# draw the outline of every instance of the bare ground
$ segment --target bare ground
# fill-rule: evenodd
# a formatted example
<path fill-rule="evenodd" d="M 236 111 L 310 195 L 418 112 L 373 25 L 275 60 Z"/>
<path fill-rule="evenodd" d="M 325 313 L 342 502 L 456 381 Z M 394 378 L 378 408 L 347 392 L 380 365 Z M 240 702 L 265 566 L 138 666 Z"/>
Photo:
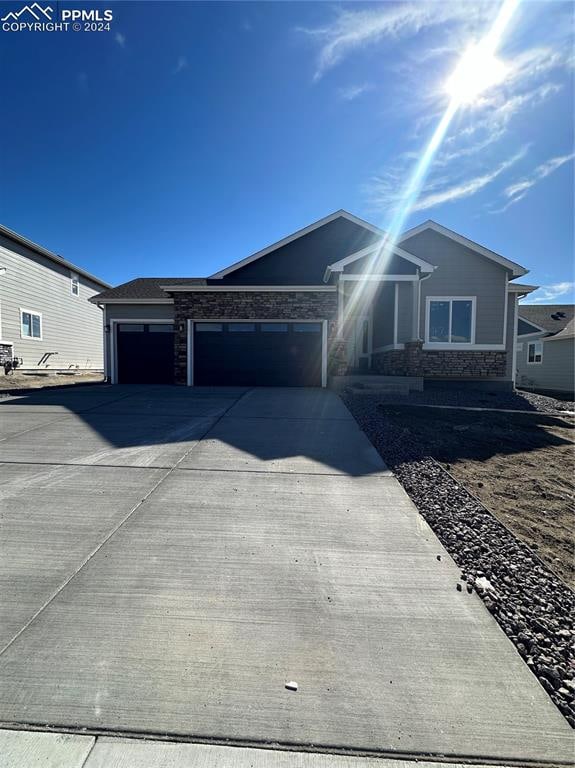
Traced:
<path fill-rule="evenodd" d="M 38 389 L 49 387 L 75 385 L 81 383 L 98 383 L 103 382 L 104 378 L 102 373 L 95 372 L 83 373 L 59 374 L 55 373 L 38 373 L 28 374 L 17 371 L 12 374 L 5 375 L 0 371 L 0 391 Z"/>
<path fill-rule="evenodd" d="M 393 431 L 402 430 L 407 438 L 416 439 L 422 454 L 431 456 L 438 461 L 520 539 L 537 552 L 541 559 L 571 587 L 575 587 L 574 458 L 575 419 L 571 416 L 553 416 L 541 413 L 519 414 L 421 408 L 386 405 L 380 407 L 393 426 Z"/>

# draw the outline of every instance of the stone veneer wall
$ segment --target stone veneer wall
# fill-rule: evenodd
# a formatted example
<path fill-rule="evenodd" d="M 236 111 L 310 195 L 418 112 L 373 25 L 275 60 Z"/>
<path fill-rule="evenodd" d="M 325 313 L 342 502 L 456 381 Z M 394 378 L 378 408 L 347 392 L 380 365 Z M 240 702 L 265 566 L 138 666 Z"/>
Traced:
<path fill-rule="evenodd" d="M 454 350 L 423 350 L 423 342 L 407 342 L 403 350 L 392 350 L 373 354 L 372 368 L 379 373 L 386 375 L 416 376 L 428 378 L 466 378 L 479 379 L 504 377 L 506 372 L 506 351 Z"/>
<path fill-rule="evenodd" d="M 341 372 L 341 359 L 345 360 L 345 352 L 341 350 L 342 342 L 336 340 L 337 292 L 304 292 L 268 291 L 264 292 L 240 291 L 203 291 L 199 292 L 176 292 L 171 294 L 174 300 L 175 342 L 175 381 L 179 384 L 187 384 L 187 319 L 202 320 L 292 320 L 328 320 L 328 371 L 335 374 Z"/>

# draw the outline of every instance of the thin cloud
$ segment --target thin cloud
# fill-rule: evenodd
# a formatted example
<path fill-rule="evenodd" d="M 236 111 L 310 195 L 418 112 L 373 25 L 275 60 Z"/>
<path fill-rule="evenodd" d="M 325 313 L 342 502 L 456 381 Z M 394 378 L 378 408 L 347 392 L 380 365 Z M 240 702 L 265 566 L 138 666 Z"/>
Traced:
<path fill-rule="evenodd" d="M 575 283 L 566 281 L 546 286 L 543 286 L 529 296 L 529 303 L 540 303 L 553 302 L 558 298 L 570 293 L 575 289 Z"/>
<path fill-rule="evenodd" d="M 314 77 L 316 81 L 350 54 L 367 46 L 372 45 L 387 38 L 396 41 L 402 38 L 415 35 L 425 28 L 444 26 L 455 23 L 466 26 L 492 16 L 496 4 L 434 3 L 414 3 L 386 4 L 374 9 L 351 10 L 339 9 L 330 23 L 322 27 L 299 29 L 313 40 L 318 41 L 320 45 Z"/>
<path fill-rule="evenodd" d="M 125 48 L 126 40 L 126 36 L 119 32 L 116 32 L 114 36 L 115 41 L 121 48 Z"/>
<path fill-rule="evenodd" d="M 176 66 L 173 72 L 175 76 L 176 75 L 188 68 L 188 59 L 182 55 L 178 57 Z"/>
<path fill-rule="evenodd" d="M 451 186 L 437 192 L 422 196 L 415 204 L 413 208 L 414 211 L 425 210 L 458 200 L 472 196 L 490 184 L 525 155 L 527 147 L 523 149 L 511 158 L 499 164 L 494 170 L 489 173 L 481 175 Z"/>
<path fill-rule="evenodd" d="M 345 101 L 352 101 L 364 94 L 374 89 L 373 84 L 367 83 L 359 85 L 353 85 L 340 88 L 338 92 L 340 98 Z"/>
<path fill-rule="evenodd" d="M 506 197 L 511 198 L 530 189 L 539 181 L 545 178 L 566 163 L 570 161 L 575 157 L 575 153 L 571 153 L 566 155 L 554 157 L 536 167 L 532 174 L 528 177 L 507 187 L 504 192 Z"/>
<path fill-rule="evenodd" d="M 559 168 L 575 158 L 575 152 L 561 156 L 557 156 L 546 161 L 535 168 L 532 173 L 507 186 L 503 191 L 503 195 L 507 202 L 504 206 L 490 211 L 493 214 L 504 212 L 513 205 L 524 199 L 532 188 Z"/>

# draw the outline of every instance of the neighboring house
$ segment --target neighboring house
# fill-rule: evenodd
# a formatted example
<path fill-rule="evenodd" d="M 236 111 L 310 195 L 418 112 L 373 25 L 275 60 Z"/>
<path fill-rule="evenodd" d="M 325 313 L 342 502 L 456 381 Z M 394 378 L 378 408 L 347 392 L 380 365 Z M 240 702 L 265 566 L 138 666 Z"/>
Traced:
<path fill-rule="evenodd" d="M 521 304 L 518 310 L 519 315 L 516 354 L 517 386 L 528 389 L 573 394 L 575 390 L 575 305 L 527 305 Z"/>
<path fill-rule="evenodd" d="M 523 267 L 430 220 L 404 234 L 383 261 L 380 254 L 385 232 L 345 211 L 338 211 L 207 278 L 138 278 L 91 298 L 105 308 L 106 372 L 112 382 L 172 382 L 191 385 L 326 385 L 329 374 L 368 370 L 385 374 L 423 377 L 427 382 L 452 381 L 512 389 L 514 373 L 513 353 L 517 299 L 534 289 L 510 281 L 527 273 Z"/>
<path fill-rule="evenodd" d="M 103 357 L 102 311 L 88 300 L 110 285 L 7 228 L 0 226 L 0 361 L 14 357 L 22 359 L 22 370 L 103 370 Z"/>

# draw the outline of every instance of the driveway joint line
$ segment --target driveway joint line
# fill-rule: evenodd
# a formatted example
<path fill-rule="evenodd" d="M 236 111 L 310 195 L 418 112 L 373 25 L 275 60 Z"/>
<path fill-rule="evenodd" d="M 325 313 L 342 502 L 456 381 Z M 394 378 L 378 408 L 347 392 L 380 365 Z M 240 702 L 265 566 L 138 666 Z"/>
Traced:
<path fill-rule="evenodd" d="M 196 443 L 183 453 L 176 463 L 167 470 L 162 476 L 136 504 L 130 511 L 104 538 L 79 565 L 49 597 L 43 604 L 18 631 L 0 650 L 0 658 L 35 621 L 39 616 L 54 600 L 105 545 L 128 521 L 142 505 L 177 468 L 180 463 L 186 458 L 197 445 Z M 217 424 L 223 415 L 207 428 L 205 433 L 199 438 L 198 442 Z M 243 393 L 235 402 L 239 401 L 246 393 Z"/>
<path fill-rule="evenodd" d="M 330 755 L 357 758 L 383 759 L 392 760 L 398 764 L 405 761 L 432 762 L 448 765 L 464 763 L 469 766 L 480 765 L 488 765 L 497 768 L 554 768 L 566 766 L 572 768 L 572 761 L 553 760 L 547 761 L 509 757 L 496 757 L 485 755 L 472 755 L 461 752 L 432 752 L 354 747 L 335 744 L 322 744 L 307 742 L 258 739 L 245 739 L 230 737 L 193 734 L 160 732 L 144 730 L 139 731 L 78 726 L 62 724 L 51 725 L 21 721 L 10 722 L 0 721 L 0 729 L 15 730 L 26 732 L 46 732 L 56 734 L 83 735 L 87 737 L 94 736 L 94 745 L 102 738 L 142 741 L 153 741 L 160 744 L 199 744 L 209 746 L 224 746 L 241 749 L 258 749 L 264 752 L 274 752 Z"/>

